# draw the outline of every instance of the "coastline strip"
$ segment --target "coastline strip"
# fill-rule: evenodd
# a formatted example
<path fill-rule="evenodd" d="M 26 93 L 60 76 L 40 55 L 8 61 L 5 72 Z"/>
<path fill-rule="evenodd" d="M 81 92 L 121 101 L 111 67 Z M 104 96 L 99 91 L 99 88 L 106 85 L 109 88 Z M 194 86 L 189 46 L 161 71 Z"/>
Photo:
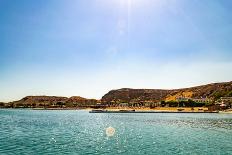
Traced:
<path fill-rule="evenodd" d="M 93 111 L 89 111 L 89 113 L 220 113 L 217 111 L 213 111 L 211 112 L 212 111 L 204 112 L 195 112 L 181 111 L 110 111 L 104 110 L 102 111 L 98 110 L 100 111 L 91 110 Z"/>

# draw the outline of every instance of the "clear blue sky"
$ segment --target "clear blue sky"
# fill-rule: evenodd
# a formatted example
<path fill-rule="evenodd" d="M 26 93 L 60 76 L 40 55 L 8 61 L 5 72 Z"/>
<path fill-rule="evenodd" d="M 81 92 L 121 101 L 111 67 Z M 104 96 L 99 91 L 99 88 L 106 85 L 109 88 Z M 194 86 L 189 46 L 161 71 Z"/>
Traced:
<path fill-rule="evenodd" d="M 90 98 L 99 98 L 110 90 L 124 87 L 137 88 L 162 88 L 166 89 L 187 87 L 214 82 L 232 81 L 232 0 L 17 0 L 0 0 L 0 101 L 11 101 L 29 95 L 49 95 L 72 96 L 78 95 Z"/>

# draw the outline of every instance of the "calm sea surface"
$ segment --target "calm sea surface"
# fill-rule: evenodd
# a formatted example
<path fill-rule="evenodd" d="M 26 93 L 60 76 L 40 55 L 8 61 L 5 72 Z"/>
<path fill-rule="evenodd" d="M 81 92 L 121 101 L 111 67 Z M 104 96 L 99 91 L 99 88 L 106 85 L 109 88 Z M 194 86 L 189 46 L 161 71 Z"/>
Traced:
<path fill-rule="evenodd" d="M 197 154 L 216 154 L 221 155 L 225 154 L 232 155 L 232 114 L 129 114 L 111 114 L 104 113 L 92 114 L 87 111 L 55 111 L 17 110 L 6 110 L 0 109 L 0 154 L 59 154 L 130 154 L 134 155 L 147 154 L 156 154 L 160 155 L 165 154 L 187 154 L 192 155 Z M 115 134 L 111 137 L 107 137 L 106 132 L 106 128 L 111 126 L 116 129 Z"/>

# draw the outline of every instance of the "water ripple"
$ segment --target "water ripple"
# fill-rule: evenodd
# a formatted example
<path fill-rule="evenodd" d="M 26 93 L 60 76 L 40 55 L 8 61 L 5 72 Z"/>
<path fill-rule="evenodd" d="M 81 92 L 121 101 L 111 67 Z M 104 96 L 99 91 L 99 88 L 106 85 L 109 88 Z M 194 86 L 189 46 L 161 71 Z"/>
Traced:
<path fill-rule="evenodd" d="M 0 154 L 97 154 L 175 154 L 232 154 L 231 144 L 232 138 L 232 115 L 208 114 L 120 114 L 90 114 L 86 111 L 44 111 L 22 110 L 0 110 Z M 113 137 L 107 137 L 104 130 L 110 126 L 114 127 L 116 131 Z"/>

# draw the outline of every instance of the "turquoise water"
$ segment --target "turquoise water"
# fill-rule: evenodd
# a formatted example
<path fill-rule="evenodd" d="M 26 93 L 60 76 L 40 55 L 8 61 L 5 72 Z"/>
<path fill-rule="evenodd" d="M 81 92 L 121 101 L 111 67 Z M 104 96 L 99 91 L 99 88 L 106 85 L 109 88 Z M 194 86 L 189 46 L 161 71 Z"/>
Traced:
<path fill-rule="evenodd" d="M 134 155 L 147 154 L 171 154 L 169 155 L 178 154 L 216 154 L 220 155 L 227 154 L 232 154 L 232 114 L 129 114 L 106 114 L 100 113 L 92 114 L 87 111 L 52 111 L 20 110 L 1 110 L 0 112 L 0 154 L 89 154 L 130 154 Z M 113 137 L 106 137 L 105 129 L 110 126 L 114 128 L 116 131 Z"/>

